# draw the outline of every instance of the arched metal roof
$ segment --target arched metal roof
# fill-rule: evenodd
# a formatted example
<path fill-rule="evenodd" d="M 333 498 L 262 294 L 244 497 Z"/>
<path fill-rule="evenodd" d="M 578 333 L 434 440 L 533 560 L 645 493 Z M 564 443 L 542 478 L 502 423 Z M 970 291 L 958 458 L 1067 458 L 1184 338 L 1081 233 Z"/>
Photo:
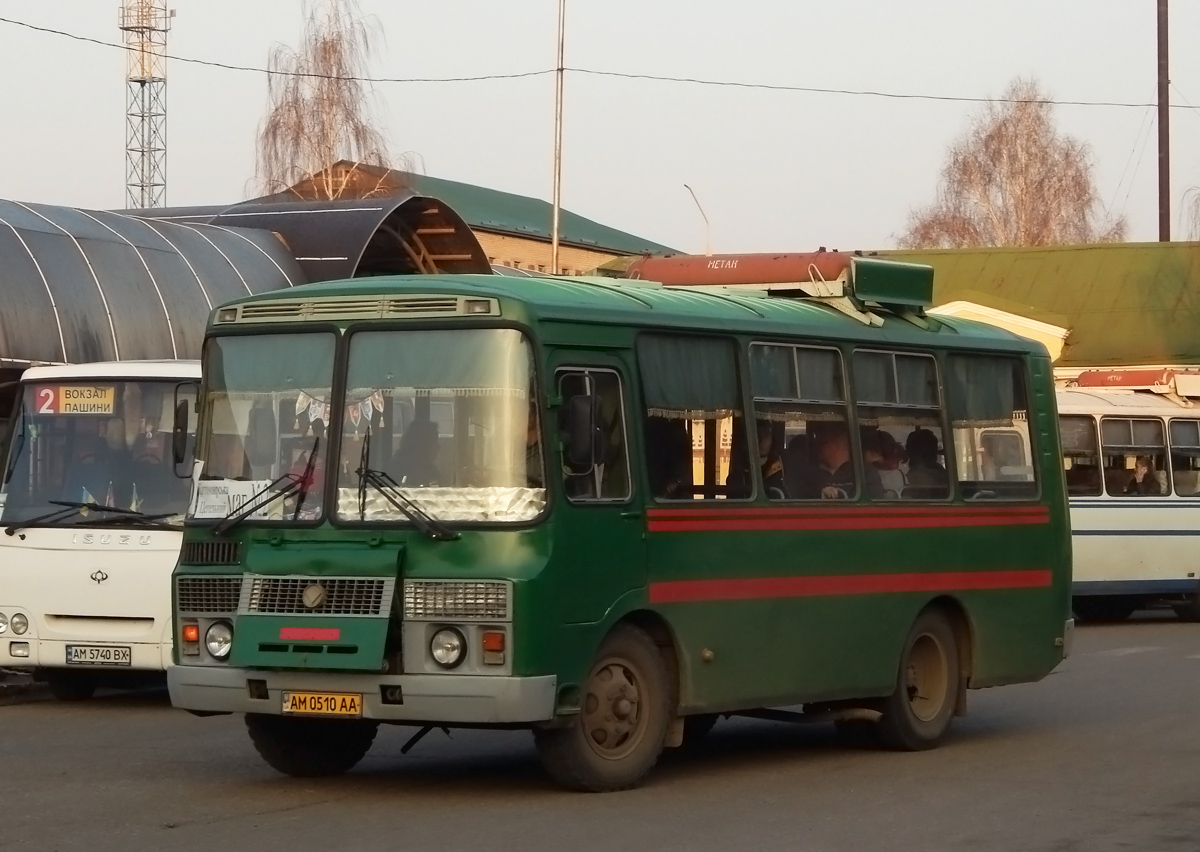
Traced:
<path fill-rule="evenodd" d="M 213 306 L 238 297 L 305 283 L 305 277 L 285 244 L 268 230 L 231 227 L 224 224 L 146 219 L 124 214 L 0 200 L 0 363 L 16 364 L 199 357 L 205 322 Z"/>
<path fill-rule="evenodd" d="M 294 259 L 310 282 L 388 274 L 441 273 L 491 273 L 488 259 L 471 229 L 454 210 L 441 201 L 402 190 L 393 194 L 362 199 L 341 199 L 329 201 L 292 200 L 285 194 L 252 200 L 229 206 L 157 209 L 126 212 L 136 216 L 180 223 L 204 223 L 226 227 L 263 229 L 277 233 L 292 250 Z"/>

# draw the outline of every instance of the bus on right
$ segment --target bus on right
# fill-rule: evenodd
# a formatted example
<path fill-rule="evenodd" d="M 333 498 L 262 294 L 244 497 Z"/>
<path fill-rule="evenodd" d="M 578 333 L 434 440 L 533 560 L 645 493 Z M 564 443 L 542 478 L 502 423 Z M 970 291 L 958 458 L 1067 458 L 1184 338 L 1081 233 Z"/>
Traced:
<path fill-rule="evenodd" d="M 1065 475 L 1070 506 L 1074 559 L 1072 602 L 1074 612 L 1082 620 L 1123 620 L 1139 608 L 1171 606 L 1180 618 L 1200 620 L 1200 565 L 1193 548 L 1200 526 L 1196 520 L 1200 502 L 1200 411 L 1192 397 L 1200 396 L 1200 373 L 1167 369 L 1086 370 L 1057 393 Z"/>

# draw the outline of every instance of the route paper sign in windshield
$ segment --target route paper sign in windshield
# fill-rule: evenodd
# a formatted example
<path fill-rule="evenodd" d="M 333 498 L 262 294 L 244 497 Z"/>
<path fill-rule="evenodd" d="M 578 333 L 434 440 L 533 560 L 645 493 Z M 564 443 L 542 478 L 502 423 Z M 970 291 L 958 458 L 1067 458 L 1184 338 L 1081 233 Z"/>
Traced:
<path fill-rule="evenodd" d="M 81 386 L 49 385 L 36 387 L 35 396 L 35 413 L 45 415 L 64 414 L 81 415 L 113 415 L 115 402 L 115 386 Z"/>

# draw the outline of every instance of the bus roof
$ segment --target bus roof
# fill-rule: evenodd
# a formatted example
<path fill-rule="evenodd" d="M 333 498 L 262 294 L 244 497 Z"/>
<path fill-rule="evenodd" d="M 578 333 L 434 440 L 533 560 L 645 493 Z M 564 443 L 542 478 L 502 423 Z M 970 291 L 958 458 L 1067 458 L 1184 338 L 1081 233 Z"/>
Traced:
<path fill-rule="evenodd" d="M 72 379 L 198 379 L 201 374 L 200 362 L 195 360 L 130 360 L 126 361 L 110 361 L 63 365 L 29 367 L 22 375 L 22 382 L 49 381 Z"/>
<path fill-rule="evenodd" d="M 1067 414 L 1095 414 L 1115 416 L 1200 416 L 1200 407 L 1192 407 L 1187 399 L 1181 401 L 1157 393 L 1124 389 L 1082 388 L 1058 388 L 1056 393 L 1059 412 Z"/>
<path fill-rule="evenodd" d="M 583 277 L 512 277 L 501 275 L 413 275 L 366 278 L 301 285 L 287 290 L 250 296 L 227 303 L 225 308 L 255 304 L 271 305 L 274 318 L 295 317 L 339 319 L 366 318 L 373 314 L 350 310 L 348 303 L 427 295 L 453 295 L 520 302 L 534 319 L 700 330 L 704 329 L 779 335 L 810 334 L 817 337 L 899 343 L 928 343 L 935 337 L 939 345 L 969 348 L 993 348 L 1030 353 L 1045 353 L 1041 344 L 988 324 L 955 317 L 930 318 L 932 329 L 927 331 L 910 321 L 881 310 L 882 326 L 874 329 L 827 305 L 798 295 L 737 288 L 685 286 L 677 287 L 642 281 Z M 329 312 L 334 303 L 347 306 L 348 312 L 339 317 Z M 307 304 L 326 303 L 315 313 L 301 306 Z M 419 312 L 404 310 L 404 316 L 419 319 Z"/>

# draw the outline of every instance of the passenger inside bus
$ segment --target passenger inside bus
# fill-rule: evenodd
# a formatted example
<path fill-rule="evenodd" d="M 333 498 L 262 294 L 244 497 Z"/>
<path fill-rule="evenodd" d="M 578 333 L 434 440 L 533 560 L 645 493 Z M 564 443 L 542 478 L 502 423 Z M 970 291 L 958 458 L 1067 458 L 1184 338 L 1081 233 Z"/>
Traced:
<path fill-rule="evenodd" d="M 647 448 L 647 471 L 652 495 L 659 499 L 679 499 L 691 497 L 692 481 L 692 441 L 683 420 L 651 415 L 645 419 L 645 433 Z"/>
<path fill-rule="evenodd" d="M 851 499 L 856 492 L 855 480 L 848 432 L 843 424 L 837 424 L 821 431 L 817 437 L 817 452 L 818 462 L 816 483 L 819 487 L 818 496 L 822 499 Z"/>
<path fill-rule="evenodd" d="M 410 487 L 436 486 L 439 482 L 439 472 L 435 462 L 438 452 L 438 424 L 430 419 L 414 419 L 406 428 L 401 438 L 396 458 L 396 464 L 398 472 L 397 481 L 402 485 Z"/>
<path fill-rule="evenodd" d="M 103 501 L 111 485 L 113 474 L 109 447 L 106 441 L 97 435 L 88 433 L 80 433 L 75 436 L 74 447 L 74 456 L 67 470 L 64 478 L 61 499 L 69 501 Z"/>
<path fill-rule="evenodd" d="M 865 478 L 868 495 L 882 499 L 899 499 L 904 488 L 904 475 L 899 469 L 902 454 L 898 444 L 890 433 L 882 429 L 864 428 L 861 433 Z"/>
<path fill-rule="evenodd" d="M 934 499 L 946 497 L 949 492 L 949 481 L 947 471 L 938 460 L 938 438 L 933 432 L 925 428 L 917 428 L 906 439 L 905 449 L 908 459 L 908 483 L 903 496 L 907 498 Z"/>
<path fill-rule="evenodd" d="M 765 491 L 769 499 L 776 500 L 787 499 L 789 493 L 786 484 L 784 464 L 779 454 L 774 451 L 774 426 L 770 420 L 761 419 L 756 422 L 757 454 Z M 733 466 L 726 481 L 729 496 L 736 499 L 749 497 L 753 492 L 753 484 L 749 464 Z"/>
<path fill-rule="evenodd" d="M 1137 456 L 1132 473 L 1122 493 L 1126 495 L 1160 495 L 1164 493 L 1162 485 L 1159 480 L 1155 470 L 1153 460 L 1147 456 Z"/>

